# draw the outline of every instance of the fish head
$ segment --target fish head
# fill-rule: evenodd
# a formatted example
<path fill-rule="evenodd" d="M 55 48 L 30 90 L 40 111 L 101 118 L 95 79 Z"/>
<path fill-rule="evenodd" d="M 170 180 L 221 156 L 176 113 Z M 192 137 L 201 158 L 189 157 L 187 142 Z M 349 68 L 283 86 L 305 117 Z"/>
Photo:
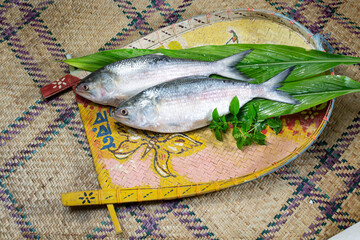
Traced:
<path fill-rule="evenodd" d="M 139 129 L 150 129 L 158 123 L 159 113 L 155 102 L 149 99 L 137 99 L 131 98 L 121 104 L 114 110 L 112 115 L 115 120 L 127 126 Z"/>
<path fill-rule="evenodd" d="M 89 100 L 100 104 L 109 105 L 109 101 L 111 100 L 113 96 L 116 92 L 116 85 L 114 80 L 113 75 L 105 70 L 97 71 L 92 73 L 86 77 L 79 83 L 75 89 L 76 93 L 81 96 Z"/>

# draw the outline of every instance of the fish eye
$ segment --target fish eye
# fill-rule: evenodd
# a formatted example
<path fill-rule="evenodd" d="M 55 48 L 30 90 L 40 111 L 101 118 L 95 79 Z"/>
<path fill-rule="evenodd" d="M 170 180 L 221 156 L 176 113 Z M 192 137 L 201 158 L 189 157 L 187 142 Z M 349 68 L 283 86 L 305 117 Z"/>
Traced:
<path fill-rule="evenodd" d="M 127 116 L 128 114 L 128 110 L 124 108 L 120 110 L 120 114 L 124 116 Z"/>
<path fill-rule="evenodd" d="M 83 87 L 84 90 L 87 91 L 89 90 L 89 86 L 86 84 L 84 84 Z"/>

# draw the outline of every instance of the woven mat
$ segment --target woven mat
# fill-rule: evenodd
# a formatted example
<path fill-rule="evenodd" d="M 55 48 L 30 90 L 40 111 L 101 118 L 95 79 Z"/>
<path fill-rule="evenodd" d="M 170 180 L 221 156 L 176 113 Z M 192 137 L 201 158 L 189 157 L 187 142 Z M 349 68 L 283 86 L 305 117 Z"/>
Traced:
<path fill-rule="evenodd" d="M 70 53 L 75 57 L 109 49 L 119 48 L 162 27 L 195 16 L 221 10 L 244 8 L 265 9 L 286 15 L 298 21 L 315 33 L 323 33 L 338 54 L 360 56 L 360 28 L 359 5 L 357 0 L 317 1 L 289 1 L 279 2 L 270 0 L 248 1 L 193 1 L 187 0 L 133 1 L 75 1 L 65 0 L 47 1 L 37 0 L 31 1 L 8 0 L 0 2 L 0 58 L 1 62 L 0 95 L 0 239 L 20 239 L 25 238 L 48 239 L 138 239 L 147 238 L 192 239 L 196 238 L 217 239 L 326 239 L 347 228 L 360 220 L 360 133 L 360 94 L 351 94 L 337 99 L 330 121 L 317 141 L 305 153 L 290 164 L 274 173 L 255 181 L 210 194 L 180 200 L 137 204 L 116 205 L 117 215 L 124 232 L 120 235 L 116 234 L 106 207 L 71 208 L 62 206 L 60 198 L 61 193 L 89 189 L 100 189 L 87 141 L 73 93 L 68 92 L 49 102 L 42 101 L 39 88 L 64 75 L 68 70 L 67 65 L 56 61 L 65 59 L 65 54 Z M 336 72 L 360 81 L 359 66 L 337 67 Z"/>

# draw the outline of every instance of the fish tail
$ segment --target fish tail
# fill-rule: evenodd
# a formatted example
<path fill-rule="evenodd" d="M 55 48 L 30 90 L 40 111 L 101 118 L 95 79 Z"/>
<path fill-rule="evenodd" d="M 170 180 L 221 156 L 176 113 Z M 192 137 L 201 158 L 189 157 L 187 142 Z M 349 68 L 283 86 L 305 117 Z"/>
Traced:
<path fill-rule="evenodd" d="M 262 89 L 262 93 L 260 97 L 263 98 L 275 101 L 287 103 L 292 104 L 299 104 L 300 102 L 292 97 L 292 96 L 285 92 L 280 90 L 276 90 L 280 87 L 281 87 L 281 83 L 288 77 L 295 67 L 296 66 L 293 66 L 281 72 L 267 81 L 259 85 Z"/>
<path fill-rule="evenodd" d="M 250 49 L 233 55 L 220 60 L 216 61 L 216 64 L 219 64 L 225 67 L 219 68 L 222 69 L 221 72 L 216 73 L 216 74 L 229 78 L 237 80 L 246 81 L 251 81 L 255 79 L 250 78 L 236 69 L 235 66 L 241 61 L 250 53 L 254 50 Z"/>

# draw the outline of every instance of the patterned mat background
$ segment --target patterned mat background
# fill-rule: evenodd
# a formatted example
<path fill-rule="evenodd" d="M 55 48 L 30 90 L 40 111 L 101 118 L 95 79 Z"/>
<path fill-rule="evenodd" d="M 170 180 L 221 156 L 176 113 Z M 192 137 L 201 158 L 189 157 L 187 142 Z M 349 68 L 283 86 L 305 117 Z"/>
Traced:
<path fill-rule="evenodd" d="M 360 56 L 360 5 L 357 0 L 295 0 L 278 2 L 273 0 L 239 1 L 144 0 L 140 1 L 130 0 L 77 1 L 65 0 L 43 1 L 1 0 L 0 5 L 0 203 L 0 239 L 99 239 L 108 238 L 141 239 L 145 238 L 192 239 L 198 238 L 215 239 L 327 239 L 360 220 L 360 111 L 360 93 L 337 98 L 331 119 L 321 136 L 307 152 L 287 166 L 272 174 L 258 180 L 222 191 L 197 197 L 173 201 L 123 205 L 116 205 L 117 215 L 124 231 L 120 236 L 116 234 L 106 207 L 72 208 L 62 206 L 60 196 L 65 192 L 99 188 L 87 141 L 73 93 L 68 92 L 49 102 L 42 101 L 39 88 L 64 75 L 68 70 L 67 65 L 57 61 L 65 59 L 65 54 L 70 53 L 75 57 L 109 49 L 118 48 L 164 26 L 202 14 L 222 10 L 242 8 L 266 9 L 286 15 L 298 21 L 315 33 L 323 33 L 338 54 Z M 337 67 L 336 72 L 360 81 L 359 66 Z"/>

